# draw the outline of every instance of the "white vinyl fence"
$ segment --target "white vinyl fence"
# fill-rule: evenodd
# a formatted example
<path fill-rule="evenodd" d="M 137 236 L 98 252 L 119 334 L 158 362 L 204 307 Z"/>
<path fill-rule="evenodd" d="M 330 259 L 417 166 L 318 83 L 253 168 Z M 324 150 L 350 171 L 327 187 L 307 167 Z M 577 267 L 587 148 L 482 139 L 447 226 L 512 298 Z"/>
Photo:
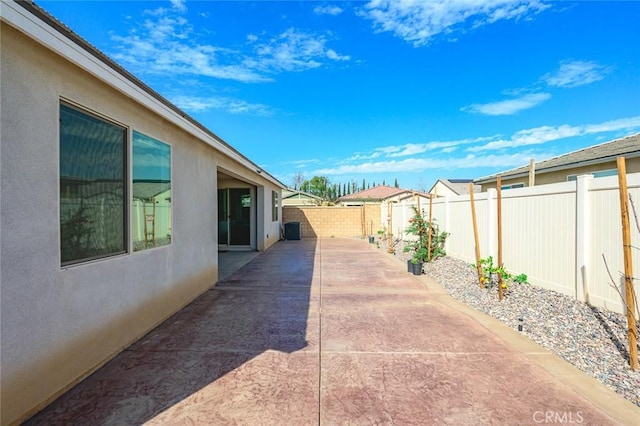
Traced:
<path fill-rule="evenodd" d="M 526 273 L 531 284 L 556 291 L 616 312 L 624 313 L 624 283 L 622 276 L 624 268 L 618 176 L 594 178 L 590 175 L 578 176 L 578 181 L 506 190 L 502 190 L 502 250 L 504 267 L 513 274 Z M 475 247 L 469 195 L 433 199 L 432 209 L 433 219 L 440 229 L 450 233 L 446 245 L 447 255 L 475 264 Z M 475 207 L 481 254 L 483 258 L 490 255 L 497 259 L 497 190 L 487 192 L 474 194 Z M 417 202 L 409 200 L 403 203 L 392 204 L 392 231 L 395 237 L 406 239 L 404 232 L 413 213 L 412 207 Z M 640 291 L 640 237 L 633 211 L 630 207 L 631 234 L 636 300 Z M 640 173 L 627 175 L 629 193 L 640 216 Z M 381 212 L 383 223 L 387 224 L 388 206 L 384 205 Z M 429 204 L 421 203 L 420 210 L 428 217 Z M 607 265 L 614 279 L 617 292 L 609 276 Z"/>

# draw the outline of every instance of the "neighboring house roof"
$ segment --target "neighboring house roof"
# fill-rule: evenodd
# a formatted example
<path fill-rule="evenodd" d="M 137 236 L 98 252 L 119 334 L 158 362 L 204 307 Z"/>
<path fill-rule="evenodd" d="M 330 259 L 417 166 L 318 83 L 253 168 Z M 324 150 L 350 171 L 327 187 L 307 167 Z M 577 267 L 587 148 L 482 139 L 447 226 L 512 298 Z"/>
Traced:
<path fill-rule="evenodd" d="M 313 194 L 304 191 L 287 188 L 282 191 L 282 196 L 283 200 L 286 199 L 311 199 L 319 201 L 322 201 L 322 198 Z"/>
<path fill-rule="evenodd" d="M 469 193 L 469 183 L 473 182 L 473 179 L 438 179 L 429 191 L 430 194 L 439 182 L 448 188 L 456 194 L 460 195 Z M 480 185 L 473 184 L 473 192 L 480 192 L 481 188 Z"/>
<path fill-rule="evenodd" d="M 342 196 L 337 200 L 338 202 L 347 201 L 380 201 L 400 194 L 407 191 L 399 188 L 382 185 L 379 185 L 372 188 L 365 190 Z"/>
<path fill-rule="evenodd" d="M 324 200 L 320 197 L 310 193 L 299 190 L 285 189 L 282 192 L 282 206 L 317 206 L 322 205 Z"/>
<path fill-rule="evenodd" d="M 427 192 L 419 191 L 408 190 L 404 193 L 400 194 L 399 198 L 401 201 L 414 196 L 415 194 L 424 198 L 431 198 L 431 194 Z"/>
<path fill-rule="evenodd" d="M 611 161 L 615 161 L 617 157 L 622 156 L 629 158 L 640 156 L 640 134 L 638 134 L 596 145 L 575 151 L 546 160 L 535 164 L 535 173 L 538 174 L 602 163 Z M 495 181 L 499 175 L 503 178 L 514 178 L 528 175 L 529 171 L 529 165 L 517 168 L 474 180 L 474 183 L 482 184 Z"/>
<path fill-rule="evenodd" d="M 165 181 L 142 180 L 133 181 L 133 194 L 134 198 L 144 200 L 150 200 L 158 195 L 163 193 L 171 189 L 171 182 Z"/>
<path fill-rule="evenodd" d="M 372 188 L 340 197 L 336 202 L 361 201 L 378 202 L 406 193 L 413 194 L 415 191 L 393 187 L 383 185 L 379 185 Z M 422 193 L 428 198 L 429 194 Z"/>
<path fill-rule="evenodd" d="M 47 12 L 42 8 L 31 1 L 3 2 L 3 23 L 14 25 L 16 21 L 22 23 L 17 28 L 35 39 L 49 48 L 82 68 L 89 70 L 98 78 L 165 118 L 231 158 L 239 162 L 243 166 L 260 174 L 279 187 L 286 188 L 284 184 L 257 165 L 233 147 L 204 126 L 125 69 Z M 33 26 L 28 26 L 24 18 L 33 23 L 33 19 L 21 12 L 19 8 L 12 7 L 15 3 L 55 31 L 46 30 L 51 39 L 43 40 L 34 35 L 33 31 L 41 31 L 41 25 L 37 23 Z M 76 51 L 78 47 L 85 55 L 89 55 L 94 59 L 79 58 Z M 141 96 L 144 92 L 148 98 Z M 61 36 L 68 41 L 60 40 Z M 72 46 L 77 46 L 75 51 Z"/>

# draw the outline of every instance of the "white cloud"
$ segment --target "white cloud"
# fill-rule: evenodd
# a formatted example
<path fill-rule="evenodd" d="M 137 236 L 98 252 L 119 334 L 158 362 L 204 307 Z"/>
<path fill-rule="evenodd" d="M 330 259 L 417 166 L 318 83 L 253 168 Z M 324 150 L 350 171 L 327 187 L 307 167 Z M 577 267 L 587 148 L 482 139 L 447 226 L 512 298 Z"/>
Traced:
<path fill-rule="evenodd" d="M 313 13 L 321 15 L 323 14 L 332 15 L 338 15 L 342 13 L 343 9 L 337 6 L 332 6 L 329 5 L 325 6 L 318 6 L 313 9 Z"/>
<path fill-rule="evenodd" d="M 340 55 L 336 53 L 333 49 L 327 49 L 326 54 L 329 59 L 341 61 L 346 61 L 350 60 L 350 56 L 346 55 Z"/>
<path fill-rule="evenodd" d="M 480 167 L 515 167 L 527 162 L 531 158 L 529 153 L 523 152 L 518 153 L 494 154 L 483 156 L 478 156 L 471 154 L 464 157 L 458 157 L 456 156 L 444 158 L 440 157 L 416 158 L 409 158 L 401 160 L 394 160 L 371 162 L 318 169 L 312 172 L 313 175 L 328 175 L 363 174 L 397 172 L 418 172 L 430 169 L 444 169 L 448 170 L 477 168 Z"/>
<path fill-rule="evenodd" d="M 211 97 L 209 98 L 180 95 L 171 98 L 171 102 L 183 110 L 190 112 L 200 112 L 210 110 L 223 110 L 233 114 L 246 114 L 260 116 L 272 116 L 273 110 L 266 105 L 260 104 L 254 104 L 241 100 L 223 97 Z"/>
<path fill-rule="evenodd" d="M 560 64 L 559 69 L 554 73 L 549 73 L 540 78 L 542 82 L 551 88 L 556 87 L 571 88 L 589 84 L 604 79 L 606 73 L 610 72 L 613 68 L 600 65 L 594 62 L 580 61 L 565 61 Z M 505 94 L 513 96 L 515 98 L 483 104 L 474 104 L 466 106 L 460 109 L 462 111 L 490 115 L 511 115 L 521 111 L 535 107 L 551 98 L 551 94 L 542 92 L 526 94 L 527 91 L 535 90 L 536 89 L 515 89 L 504 91 Z M 522 93 L 526 93 L 523 96 L 518 96 Z"/>
<path fill-rule="evenodd" d="M 298 160 L 283 162 L 279 164 L 290 164 L 294 165 L 294 167 L 298 168 L 302 168 L 312 164 L 316 164 L 320 163 L 320 159 L 308 159 L 304 160 Z"/>
<path fill-rule="evenodd" d="M 372 150 L 373 155 L 359 153 L 352 156 L 346 161 L 335 162 L 330 166 L 313 171 L 311 175 L 341 175 L 418 172 L 434 169 L 446 170 L 482 168 L 493 167 L 503 169 L 521 166 L 528 163 L 531 158 L 549 158 L 558 154 L 552 149 L 544 148 L 544 144 L 574 137 L 593 135 L 597 138 L 599 134 L 624 131 L 626 134 L 640 131 L 640 115 L 593 124 L 575 125 L 543 126 L 517 131 L 509 137 L 498 135 L 465 139 L 454 141 L 436 141 L 419 144 L 408 144 L 380 147 Z M 465 147 L 465 154 L 461 154 L 461 147 Z"/>
<path fill-rule="evenodd" d="M 414 155 L 424 153 L 430 151 L 441 151 L 448 150 L 448 152 L 452 152 L 460 146 L 472 144 L 493 139 L 488 137 L 481 137 L 479 138 L 465 139 L 450 141 L 433 141 L 425 143 L 411 143 L 400 145 L 395 145 L 376 148 L 373 152 L 374 154 L 381 153 L 386 157 L 400 157 Z M 377 156 L 361 157 L 364 158 L 376 158 Z"/>
<path fill-rule="evenodd" d="M 498 150 L 506 148 L 512 149 L 524 146 L 537 145 L 572 137 L 590 135 L 599 133 L 619 131 L 635 131 L 640 130 L 640 116 L 626 118 L 608 121 L 602 123 L 573 126 L 565 124 L 558 126 L 542 126 L 530 129 L 521 130 L 513 134 L 511 138 L 496 140 L 480 146 L 469 147 L 467 151 L 474 152 L 490 150 Z"/>
<path fill-rule="evenodd" d="M 273 81 L 272 75 L 283 72 L 297 72 L 319 67 L 335 61 L 347 61 L 351 59 L 348 55 L 339 54 L 333 49 L 327 47 L 329 40 L 325 35 L 307 33 L 291 28 L 278 35 L 264 41 L 256 34 L 247 34 L 246 51 L 221 47 L 199 42 L 199 34 L 195 34 L 192 25 L 181 15 L 185 10 L 183 1 L 174 1 L 172 9 L 160 8 L 144 12 L 147 17 L 143 23 L 137 24 L 126 36 L 115 35 L 111 38 L 118 43 L 117 51 L 110 55 L 135 73 L 150 73 L 164 75 L 193 75 L 251 83 Z"/>
<path fill-rule="evenodd" d="M 341 61 L 350 60 L 350 56 L 340 55 L 333 50 L 326 47 L 327 39 L 321 35 L 305 33 L 291 28 L 266 42 L 256 44 L 257 57 L 246 60 L 245 63 L 248 67 L 272 72 L 291 71 L 300 71 L 320 67 L 324 58 Z"/>
<path fill-rule="evenodd" d="M 625 118 L 620 119 L 612 120 L 597 124 L 592 124 L 584 126 L 584 133 L 589 134 L 622 130 L 629 131 L 636 130 L 640 128 L 640 116 L 633 117 Z"/>
<path fill-rule="evenodd" d="M 546 101 L 552 97 L 549 93 L 535 93 L 533 94 L 527 94 L 517 98 L 500 101 L 484 104 L 474 104 L 461 108 L 462 111 L 487 115 L 511 115 L 524 110 L 532 108 Z"/>
<path fill-rule="evenodd" d="M 463 33 L 469 28 L 476 28 L 502 20 L 527 18 L 546 9 L 550 6 L 539 1 L 490 0 L 486 1 L 468 0 L 436 0 L 422 1 L 408 0 L 404 1 L 392 0 L 371 0 L 359 14 L 373 21 L 374 28 L 379 32 L 392 32 L 396 36 L 416 46 L 428 44 L 430 40 L 436 36 L 443 34 L 451 38 L 454 33 Z"/>
<path fill-rule="evenodd" d="M 185 4 L 185 0 L 169 0 L 175 10 L 177 10 L 181 12 L 186 12 L 187 8 Z"/>
<path fill-rule="evenodd" d="M 605 75 L 614 68 L 605 66 L 592 61 L 565 61 L 560 64 L 559 68 L 555 73 L 544 75 L 542 79 L 549 87 L 556 87 L 571 88 L 589 84 L 604 79 Z"/>

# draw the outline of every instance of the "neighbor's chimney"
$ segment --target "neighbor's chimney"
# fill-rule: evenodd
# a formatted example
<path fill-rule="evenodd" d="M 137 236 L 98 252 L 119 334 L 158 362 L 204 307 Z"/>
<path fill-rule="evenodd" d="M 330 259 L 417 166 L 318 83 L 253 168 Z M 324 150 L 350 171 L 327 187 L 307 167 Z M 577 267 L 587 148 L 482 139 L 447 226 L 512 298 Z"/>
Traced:
<path fill-rule="evenodd" d="M 529 172 L 529 186 L 531 187 L 535 185 L 535 160 L 533 157 L 530 161 Z"/>

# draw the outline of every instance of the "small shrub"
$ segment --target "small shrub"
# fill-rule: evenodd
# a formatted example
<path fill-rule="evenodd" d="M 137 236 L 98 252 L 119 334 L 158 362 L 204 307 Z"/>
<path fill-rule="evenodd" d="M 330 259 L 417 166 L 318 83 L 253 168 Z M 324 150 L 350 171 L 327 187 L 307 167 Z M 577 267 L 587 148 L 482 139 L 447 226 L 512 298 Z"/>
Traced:
<path fill-rule="evenodd" d="M 480 265 L 482 272 L 480 279 L 481 283 L 486 287 L 491 288 L 494 279 L 501 277 L 502 279 L 502 289 L 509 289 L 509 286 L 513 283 L 523 284 L 528 282 L 528 278 L 526 274 L 513 275 L 507 271 L 504 265 L 494 265 L 492 256 L 488 256 L 487 258 L 480 258 Z M 472 266 L 477 269 L 476 265 Z"/>
<path fill-rule="evenodd" d="M 418 238 L 405 241 L 404 252 L 412 252 L 412 263 L 424 262 L 429 262 L 437 258 L 447 256 L 444 247 L 446 239 L 449 234 L 445 232 L 440 232 L 436 224 L 425 219 L 419 210 L 413 206 L 414 213 L 413 217 L 409 220 L 409 227 L 404 231 L 408 235 L 412 235 Z M 431 233 L 430 246 L 429 243 L 429 233 Z"/>

